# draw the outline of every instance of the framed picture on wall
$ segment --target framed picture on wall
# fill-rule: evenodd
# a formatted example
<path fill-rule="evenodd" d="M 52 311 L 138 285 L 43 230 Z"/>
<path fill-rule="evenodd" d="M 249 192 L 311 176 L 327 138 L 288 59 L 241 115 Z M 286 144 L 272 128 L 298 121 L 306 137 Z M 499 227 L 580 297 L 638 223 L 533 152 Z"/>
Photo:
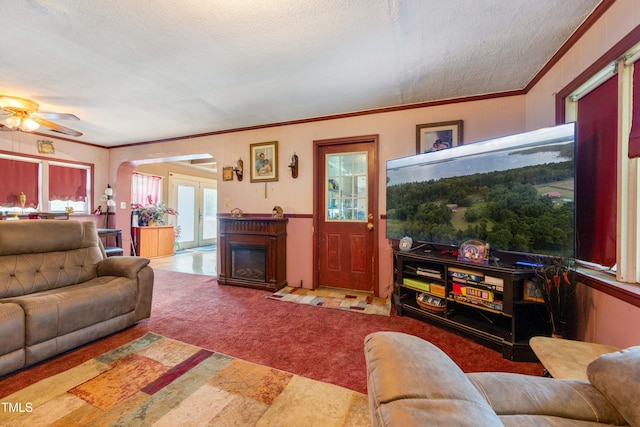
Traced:
<path fill-rule="evenodd" d="M 463 120 L 457 120 L 455 121 L 442 122 L 427 124 L 421 124 L 416 126 L 416 154 L 418 154 L 450 148 L 454 146 L 462 145 L 463 141 Z"/>
<path fill-rule="evenodd" d="M 250 145 L 250 182 L 261 182 L 278 181 L 278 141 L 271 141 L 273 142 L 256 143 Z"/>
<path fill-rule="evenodd" d="M 38 148 L 38 152 L 42 154 L 55 154 L 55 149 L 54 142 L 52 141 L 42 140 L 38 140 L 37 143 Z"/>

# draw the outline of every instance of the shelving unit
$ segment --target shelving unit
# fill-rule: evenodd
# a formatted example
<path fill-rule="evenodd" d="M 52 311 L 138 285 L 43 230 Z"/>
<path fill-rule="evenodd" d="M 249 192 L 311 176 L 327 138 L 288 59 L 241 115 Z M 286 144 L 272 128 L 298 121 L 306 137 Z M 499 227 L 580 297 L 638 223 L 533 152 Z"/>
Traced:
<path fill-rule="evenodd" d="M 531 336 L 544 335 L 548 323 L 544 304 L 523 299 L 526 282 L 534 277 L 533 270 L 503 265 L 486 265 L 459 261 L 451 255 L 420 249 L 412 251 L 394 251 L 396 264 L 393 300 L 398 315 L 406 315 L 435 323 L 465 335 L 486 346 L 501 352 L 505 359 L 523 361 L 536 361 L 535 357 L 528 343 Z M 416 297 L 422 297 L 419 304 Z"/>

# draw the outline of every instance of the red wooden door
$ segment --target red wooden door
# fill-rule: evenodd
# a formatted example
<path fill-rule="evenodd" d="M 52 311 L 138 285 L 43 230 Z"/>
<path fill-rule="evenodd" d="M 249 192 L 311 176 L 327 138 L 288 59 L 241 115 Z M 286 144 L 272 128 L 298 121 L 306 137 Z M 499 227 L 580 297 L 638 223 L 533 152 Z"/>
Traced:
<path fill-rule="evenodd" d="M 314 204 L 315 208 L 315 248 L 316 260 L 315 287 L 321 286 L 371 291 L 378 295 L 377 230 L 377 136 L 367 136 L 315 142 L 315 156 L 316 176 Z"/>

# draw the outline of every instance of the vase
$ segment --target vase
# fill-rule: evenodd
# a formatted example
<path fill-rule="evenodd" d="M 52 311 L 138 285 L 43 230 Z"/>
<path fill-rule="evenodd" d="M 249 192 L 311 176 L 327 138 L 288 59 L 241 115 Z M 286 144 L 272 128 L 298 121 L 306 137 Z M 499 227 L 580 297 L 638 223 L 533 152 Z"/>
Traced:
<path fill-rule="evenodd" d="M 138 219 L 137 224 L 138 227 L 143 227 L 148 225 L 148 218 L 143 215 L 138 215 Z"/>
<path fill-rule="evenodd" d="M 148 222 L 148 226 L 158 226 L 158 222 L 157 221 L 149 220 Z"/>
<path fill-rule="evenodd" d="M 19 196 L 19 200 L 21 207 L 22 211 L 24 211 L 26 203 L 26 196 L 22 191 L 21 194 Z"/>

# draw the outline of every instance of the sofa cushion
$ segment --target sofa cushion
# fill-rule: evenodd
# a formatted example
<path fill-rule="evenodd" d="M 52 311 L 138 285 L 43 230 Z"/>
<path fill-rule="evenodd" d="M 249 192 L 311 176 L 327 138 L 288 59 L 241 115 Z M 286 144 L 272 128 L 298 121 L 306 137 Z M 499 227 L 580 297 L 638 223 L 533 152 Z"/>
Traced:
<path fill-rule="evenodd" d="M 39 221 L 0 221 L 0 298 L 9 298 L 81 283 L 96 277 L 96 265 L 103 257 L 94 223 L 90 222 L 47 220 Z"/>
<path fill-rule="evenodd" d="M 10 303 L 2 303 L 0 306 L 0 355 L 9 353 L 25 346 L 25 313 L 19 305 Z"/>
<path fill-rule="evenodd" d="M 529 415 L 503 415 L 499 417 L 504 427 L 593 427 L 602 426 L 603 424 L 598 422 L 578 420 L 549 416 Z"/>
<path fill-rule="evenodd" d="M 136 303 L 137 283 L 131 279 L 111 276 L 97 278 L 81 284 L 48 291 L 12 298 L 4 301 L 13 302 L 21 306 L 26 316 L 26 345 L 30 346 L 133 311 Z"/>
<path fill-rule="evenodd" d="M 25 255 L 12 255 L 0 257 L 0 298 L 16 297 L 53 289 L 84 282 L 96 277 L 96 255 L 92 254 L 90 249 L 78 249 L 73 251 Z"/>
<path fill-rule="evenodd" d="M 23 310 L 16 304 L 7 303 L 5 304 L 0 304 L 0 376 L 21 368 L 25 362 L 25 352 L 24 348 L 25 342 L 25 319 Z"/>
<path fill-rule="evenodd" d="M 0 222 L 0 256 L 20 254 L 29 254 L 65 251 L 90 247 L 98 247 L 99 238 L 96 231 L 95 223 L 87 221 L 38 220 L 40 221 L 22 221 Z"/>
<path fill-rule="evenodd" d="M 398 426 L 471 426 L 476 427 L 489 426 L 493 427 L 502 425 L 499 418 L 487 405 L 480 405 L 463 400 L 415 399 L 403 399 L 388 403 L 379 408 L 377 425 L 393 427 Z"/>
<path fill-rule="evenodd" d="M 598 357 L 587 366 L 587 375 L 591 384 L 609 399 L 631 426 L 640 426 L 640 406 L 637 401 L 637 395 L 640 388 L 640 346 L 635 346 L 617 352 L 605 354 Z"/>
<path fill-rule="evenodd" d="M 375 394 L 380 403 L 386 403 L 394 400 L 410 398 L 443 399 L 460 399 L 480 404 L 488 405 L 463 372 L 443 351 L 433 344 L 418 337 L 403 333 L 389 332 L 376 332 L 365 338 L 365 354 L 369 380 L 368 385 Z M 441 381 L 445 373 L 447 381 Z"/>
<path fill-rule="evenodd" d="M 418 337 L 396 332 L 376 332 L 365 337 L 365 356 L 367 367 L 367 382 L 371 417 L 373 425 L 393 426 L 398 425 L 427 425 L 431 422 L 435 425 L 455 425 L 462 417 L 467 419 L 467 425 L 500 425 L 498 417 L 462 371 L 445 353 L 433 344 Z M 458 414 L 463 408 L 470 408 L 464 415 Z M 432 412 L 434 417 L 437 422 L 431 420 Z M 462 421 L 457 425 L 465 425 Z"/>
<path fill-rule="evenodd" d="M 597 389 L 587 382 L 574 380 L 564 380 L 510 373 L 490 372 L 466 374 L 470 380 L 482 394 L 492 408 L 499 416 L 506 415 L 526 415 L 552 417 L 553 421 L 559 418 L 620 425 L 625 424 L 625 420 L 616 409 Z"/>

